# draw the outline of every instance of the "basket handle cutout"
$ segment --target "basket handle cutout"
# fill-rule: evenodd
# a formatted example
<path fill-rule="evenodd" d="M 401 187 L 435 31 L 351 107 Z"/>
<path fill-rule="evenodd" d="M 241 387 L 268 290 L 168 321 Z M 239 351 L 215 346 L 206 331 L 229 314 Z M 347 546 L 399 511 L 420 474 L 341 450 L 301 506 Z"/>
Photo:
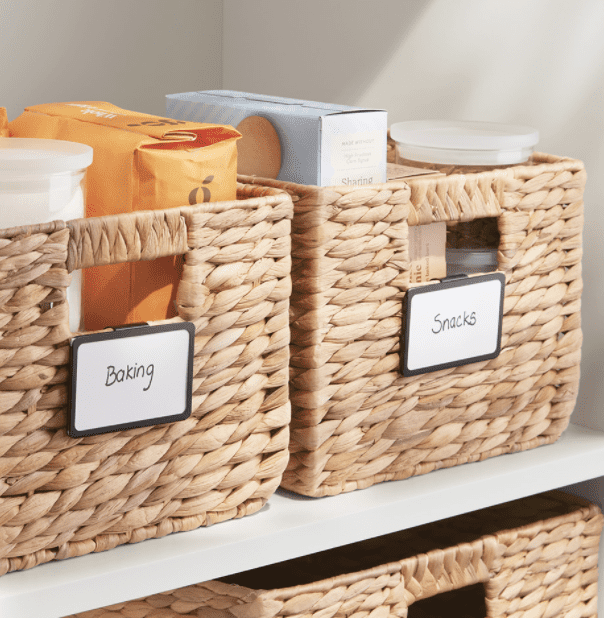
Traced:
<path fill-rule="evenodd" d="M 497 539 L 493 536 L 487 536 L 471 543 L 464 543 L 444 549 L 433 550 L 427 553 L 414 556 L 403 561 L 401 570 L 405 585 L 405 602 L 408 608 L 415 602 L 433 597 L 437 595 L 473 586 L 477 584 L 486 584 L 492 577 L 492 564 L 497 555 L 498 549 Z M 411 610 L 409 618 L 414 618 L 414 614 Z"/>
<path fill-rule="evenodd" d="M 470 586 L 451 591 L 422 600 L 408 608 L 406 612 L 408 618 L 442 618 L 453 615 L 462 618 L 483 618 L 489 614 L 486 605 L 484 584 L 475 584 Z"/>
<path fill-rule="evenodd" d="M 185 219 L 179 207 L 156 211 L 141 211 L 123 214 L 73 220 L 66 223 L 70 231 L 67 260 L 67 268 L 69 272 L 90 267 L 123 263 L 154 260 L 163 257 L 181 255 L 187 252 L 187 229 Z"/>

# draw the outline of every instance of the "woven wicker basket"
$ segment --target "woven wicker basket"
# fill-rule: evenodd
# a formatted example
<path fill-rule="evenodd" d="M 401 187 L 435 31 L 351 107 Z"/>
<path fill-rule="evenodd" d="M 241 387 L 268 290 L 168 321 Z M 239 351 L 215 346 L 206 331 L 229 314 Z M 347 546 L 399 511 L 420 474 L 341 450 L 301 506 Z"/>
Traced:
<path fill-rule="evenodd" d="M 538 154 L 529 164 L 494 171 L 411 178 L 406 182 L 371 186 L 321 188 L 248 177 L 244 181 L 287 190 L 294 199 L 291 323 L 292 332 L 290 393 L 292 404 L 291 458 L 281 484 L 289 490 L 311 496 L 331 495 L 500 454 L 527 449 L 555 441 L 567 426 L 578 392 L 581 339 L 580 314 L 584 167 L 579 161 Z M 501 355 L 494 360 L 407 378 L 399 373 L 402 302 L 409 283 L 408 226 L 447 221 L 451 245 L 462 246 L 467 243 L 498 246 L 499 271 L 505 273 L 506 283 Z"/>
<path fill-rule="evenodd" d="M 288 458 L 290 408 L 287 385 L 289 329 L 291 198 L 282 192 L 240 185 L 236 201 L 47 224 L 0 231 L 0 574 L 58 559 L 81 555 L 258 512 L 278 486 Z M 81 438 L 69 438 L 66 432 L 67 386 L 69 378 L 69 329 L 65 290 L 74 269 L 113 263 L 142 260 L 185 253 L 184 269 L 177 296 L 179 316 L 169 321 L 189 320 L 196 326 L 192 416 L 184 421 Z"/>
<path fill-rule="evenodd" d="M 603 518 L 599 509 L 580 499 L 558 492 L 551 492 L 488 509 L 229 577 L 78 614 L 76 618 L 179 618 L 183 616 L 210 618 L 340 617 L 373 618 L 428 616 L 543 618 L 558 616 L 582 618 L 595 617 L 597 613 L 598 547 Z"/>

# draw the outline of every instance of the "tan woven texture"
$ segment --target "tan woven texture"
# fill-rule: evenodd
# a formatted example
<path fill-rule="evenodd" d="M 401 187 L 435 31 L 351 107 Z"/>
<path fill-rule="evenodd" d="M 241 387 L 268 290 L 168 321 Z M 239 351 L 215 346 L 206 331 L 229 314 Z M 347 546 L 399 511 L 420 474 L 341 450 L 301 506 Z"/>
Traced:
<path fill-rule="evenodd" d="M 603 519 L 599 509 L 580 499 L 556 491 L 481 511 L 225 578 L 154 595 L 149 597 L 79 614 L 76 618 L 178 618 L 185 616 L 204 618 L 272 618 L 276 617 L 317 618 L 345 617 L 368 618 L 406 617 L 411 616 L 471 616 L 475 618 L 547 618 L 558 616 L 577 618 L 595 617 L 597 612 L 598 546 Z M 427 599 L 439 602 L 446 612 L 433 614 L 426 610 Z M 445 594 L 455 590 L 462 593 L 452 597 Z"/>
<path fill-rule="evenodd" d="M 61 222 L 0 232 L 0 574 L 63 558 L 72 557 L 258 512 L 278 486 L 286 463 L 290 415 L 288 376 L 291 198 L 282 192 L 240 185 L 237 201 L 216 203 L 112 217 Z M 70 334 L 65 289 L 75 268 L 185 253 L 184 269 L 177 296 L 179 316 L 170 321 L 190 320 L 196 326 L 192 416 L 184 421 L 81 438 L 66 435 L 67 391 Z"/>
<path fill-rule="evenodd" d="M 290 393 L 292 404 L 291 458 L 281 485 L 295 492 L 312 496 L 330 495 L 553 442 L 567 426 L 578 393 L 581 340 L 580 317 L 584 168 L 580 161 L 535 154 L 530 164 L 486 172 L 410 178 L 406 182 L 372 186 L 319 188 L 254 178 L 245 181 L 285 189 L 295 200 L 292 240 L 291 374 Z M 447 221 L 451 245 L 498 246 L 499 271 L 505 273 L 506 283 L 501 355 L 493 360 L 405 379 L 399 371 L 402 303 L 409 283 L 408 226 Z"/>

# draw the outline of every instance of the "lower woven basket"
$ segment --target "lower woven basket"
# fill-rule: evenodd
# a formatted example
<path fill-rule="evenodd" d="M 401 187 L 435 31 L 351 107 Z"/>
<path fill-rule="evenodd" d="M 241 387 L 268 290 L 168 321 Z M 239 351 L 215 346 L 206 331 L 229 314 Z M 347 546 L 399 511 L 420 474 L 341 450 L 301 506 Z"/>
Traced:
<path fill-rule="evenodd" d="M 76 618 L 177 618 L 184 616 L 203 618 L 346 617 L 365 618 L 410 617 L 482 617 L 547 618 L 558 616 L 577 618 L 595 617 L 597 613 L 598 548 L 603 518 L 598 508 L 581 499 L 559 492 L 550 492 L 382 537 L 243 573 L 80 614 Z"/>
<path fill-rule="evenodd" d="M 292 404 L 291 457 L 281 486 L 308 496 L 332 495 L 435 470 L 555 442 L 567 426 L 577 398 L 582 334 L 580 321 L 584 167 L 580 161 L 536 153 L 529 163 L 496 170 L 423 176 L 378 185 L 317 187 L 249 177 L 244 181 L 289 191 L 295 204 L 292 231 L 291 368 L 290 396 Z M 410 227 L 444 221 L 448 231 L 447 240 L 452 247 L 490 247 L 497 250 L 498 271 L 506 280 L 500 356 L 491 360 L 405 378 L 400 371 L 402 308 L 412 283 L 409 250 Z"/>
<path fill-rule="evenodd" d="M 81 555 L 242 516 L 258 511 L 277 488 L 288 459 L 289 420 L 288 375 L 291 198 L 283 192 L 239 185 L 238 200 L 41 225 L 0 231 L 0 574 L 59 559 Z M 67 436 L 70 331 L 65 291 L 70 281 L 69 272 L 84 267 L 151 259 L 180 254 L 186 256 L 177 295 L 178 317 L 167 322 L 191 321 L 195 327 L 192 415 L 187 420 L 80 438 Z"/>

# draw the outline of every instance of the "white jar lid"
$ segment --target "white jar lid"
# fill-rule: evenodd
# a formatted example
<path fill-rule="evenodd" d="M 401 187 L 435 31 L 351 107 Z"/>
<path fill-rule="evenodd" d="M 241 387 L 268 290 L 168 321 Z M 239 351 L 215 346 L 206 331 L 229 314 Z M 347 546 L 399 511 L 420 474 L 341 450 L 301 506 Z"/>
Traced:
<path fill-rule="evenodd" d="M 539 132 L 532 127 L 485 122 L 428 120 L 396 123 L 392 125 L 390 130 L 391 136 L 397 143 L 398 152 L 402 158 L 430 163 L 469 165 L 504 165 L 524 162 L 529 158 L 539 140 Z"/>
<path fill-rule="evenodd" d="M 9 138 L 0 138 L 0 174 L 13 173 L 40 175 L 56 173 L 71 172 L 87 168 L 92 163 L 93 155 L 93 149 L 88 145 L 62 140 L 7 137 Z"/>

